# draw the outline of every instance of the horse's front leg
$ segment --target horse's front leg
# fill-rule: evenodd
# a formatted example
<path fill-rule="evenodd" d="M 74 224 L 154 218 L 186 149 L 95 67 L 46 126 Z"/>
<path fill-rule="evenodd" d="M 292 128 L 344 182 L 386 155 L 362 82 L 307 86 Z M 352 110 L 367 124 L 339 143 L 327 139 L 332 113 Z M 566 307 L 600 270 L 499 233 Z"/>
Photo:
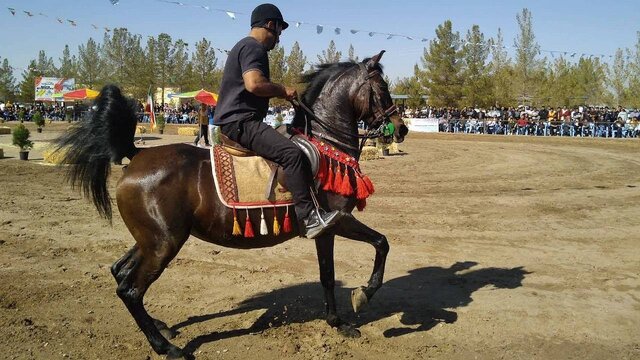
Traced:
<path fill-rule="evenodd" d="M 335 295 L 335 281 L 334 258 L 334 235 L 329 233 L 320 236 L 315 239 L 320 274 L 320 278 L 324 293 L 326 309 L 326 320 L 329 325 L 336 328 L 342 335 L 350 337 L 360 337 L 360 332 L 355 327 L 342 321 L 337 314 Z"/>
<path fill-rule="evenodd" d="M 389 250 L 389 245 L 385 236 L 375 231 L 359 221 L 351 214 L 346 214 L 336 226 L 334 230 L 336 234 L 353 240 L 362 241 L 372 245 L 375 249 L 376 253 L 373 270 L 367 286 L 358 288 L 353 290 L 351 298 L 353 308 L 356 313 L 364 306 L 365 306 L 382 284 L 384 275 L 386 260 Z"/>

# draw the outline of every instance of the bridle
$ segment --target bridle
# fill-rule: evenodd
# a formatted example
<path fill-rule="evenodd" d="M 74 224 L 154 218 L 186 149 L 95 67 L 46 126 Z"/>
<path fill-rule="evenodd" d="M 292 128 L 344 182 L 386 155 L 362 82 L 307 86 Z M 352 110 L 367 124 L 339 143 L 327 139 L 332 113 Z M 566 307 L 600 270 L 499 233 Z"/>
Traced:
<path fill-rule="evenodd" d="M 397 108 L 394 104 L 388 108 L 384 109 L 381 103 L 381 97 L 380 93 L 374 85 L 372 79 L 377 76 L 381 76 L 381 72 L 373 66 L 360 63 L 359 67 L 365 75 L 365 80 L 358 88 L 356 93 L 360 92 L 361 88 L 368 84 L 371 90 L 370 95 L 373 105 L 372 111 L 375 117 L 368 125 L 368 131 L 364 134 L 353 134 L 334 127 L 329 123 L 315 115 L 311 109 L 299 99 L 295 99 L 291 102 L 296 106 L 301 108 L 309 115 L 325 130 L 335 132 L 348 138 L 355 138 L 360 139 L 360 144 L 358 148 L 344 143 L 325 133 L 313 130 L 310 131 L 312 135 L 337 143 L 339 143 L 343 146 L 353 150 L 361 151 L 367 139 L 377 138 L 384 135 L 384 130 L 388 123 L 391 123 L 391 117 L 398 112 Z M 305 134 L 309 134 L 309 121 L 305 118 Z M 364 119 L 364 114 L 358 120 L 358 122 Z"/>

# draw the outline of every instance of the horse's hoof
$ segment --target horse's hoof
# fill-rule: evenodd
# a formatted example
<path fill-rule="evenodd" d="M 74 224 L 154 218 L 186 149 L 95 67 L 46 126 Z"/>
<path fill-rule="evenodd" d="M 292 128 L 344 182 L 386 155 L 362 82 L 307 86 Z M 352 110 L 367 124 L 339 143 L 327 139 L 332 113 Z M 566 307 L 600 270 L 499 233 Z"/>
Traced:
<path fill-rule="evenodd" d="M 170 350 L 167 352 L 166 356 L 166 360 L 187 360 L 191 358 L 181 349 L 177 347 L 173 346 L 172 346 Z"/>
<path fill-rule="evenodd" d="M 351 294 L 351 300 L 353 309 L 356 313 L 360 311 L 364 306 L 368 304 L 368 299 L 363 289 L 365 288 L 361 287 L 353 290 Z"/>
<path fill-rule="evenodd" d="M 361 334 L 359 330 L 353 326 L 349 324 L 342 324 L 337 327 L 337 329 L 340 335 L 351 338 L 358 338 L 362 335 Z"/>

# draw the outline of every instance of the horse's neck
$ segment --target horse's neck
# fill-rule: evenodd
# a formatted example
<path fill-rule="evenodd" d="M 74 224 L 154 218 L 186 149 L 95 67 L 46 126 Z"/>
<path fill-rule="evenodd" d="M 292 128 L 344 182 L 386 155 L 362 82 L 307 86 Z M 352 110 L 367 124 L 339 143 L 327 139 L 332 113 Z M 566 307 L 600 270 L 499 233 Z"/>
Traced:
<path fill-rule="evenodd" d="M 317 123 L 312 121 L 311 124 L 312 131 L 319 133 L 326 134 L 325 139 L 346 153 L 356 158 L 360 155 L 358 139 L 358 130 L 350 94 L 349 91 L 352 84 L 345 84 L 345 80 L 338 84 L 332 81 L 325 86 L 313 106 L 314 113 L 328 125 L 328 129 Z M 346 136 L 345 133 L 351 134 L 353 136 Z"/>

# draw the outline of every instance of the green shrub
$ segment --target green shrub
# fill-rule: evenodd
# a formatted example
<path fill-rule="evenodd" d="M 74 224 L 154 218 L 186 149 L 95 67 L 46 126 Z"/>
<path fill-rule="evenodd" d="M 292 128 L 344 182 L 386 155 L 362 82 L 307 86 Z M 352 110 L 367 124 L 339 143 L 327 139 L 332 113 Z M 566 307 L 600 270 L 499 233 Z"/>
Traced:
<path fill-rule="evenodd" d="M 29 140 L 30 134 L 29 130 L 22 124 L 20 124 L 13 130 L 12 137 L 12 144 L 20 148 L 20 151 L 28 151 L 33 148 L 33 141 Z"/>
<path fill-rule="evenodd" d="M 158 114 L 156 117 L 156 125 L 158 130 L 164 130 L 166 123 L 165 118 L 163 114 Z"/>
<path fill-rule="evenodd" d="M 45 120 L 42 114 L 39 111 L 34 113 L 33 118 L 32 118 L 35 125 L 40 128 L 45 126 Z"/>

